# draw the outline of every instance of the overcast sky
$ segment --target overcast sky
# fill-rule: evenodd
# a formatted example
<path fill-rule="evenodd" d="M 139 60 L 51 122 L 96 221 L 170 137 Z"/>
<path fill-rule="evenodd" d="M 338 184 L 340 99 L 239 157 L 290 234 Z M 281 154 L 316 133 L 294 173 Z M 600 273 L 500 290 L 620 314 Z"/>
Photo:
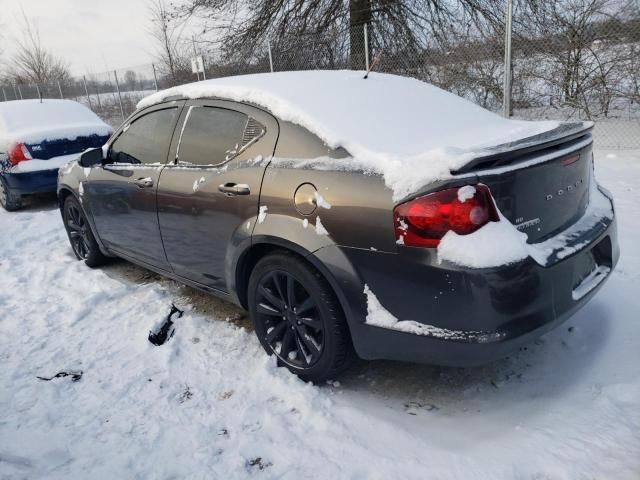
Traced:
<path fill-rule="evenodd" d="M 22 9 L 34 21 L 40 32 L 42 43 L 55 53 L 68 61 L 72 74 L 95 73 L 117 68 L 123 68 L 151 63 L 154 49 L 153 40 L 149 33 L 150 24 L 147 0 L 0 0 L 0 30 L 3 36 L 2 43 L 5 60 L 11 53 L 13 38 L 20 33 L 18 27 Z"/>

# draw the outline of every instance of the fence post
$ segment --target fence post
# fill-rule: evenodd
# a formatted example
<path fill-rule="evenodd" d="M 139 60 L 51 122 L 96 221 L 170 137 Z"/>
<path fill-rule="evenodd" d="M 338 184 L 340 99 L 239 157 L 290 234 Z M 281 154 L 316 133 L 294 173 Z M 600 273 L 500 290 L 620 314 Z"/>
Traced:
<path fill-rule="evenodd" d="M 158 85 L 156 69 L 154 63 L 151 63 L 152 67 L 154 79 L 155 89 L 157 93 L 158 90 Z"/>
<path fill-rule="evenodd" d="M 4 87 L 2 87 L 2 90 L 4 101 L 7 101 L 7 97 Z"/>
<path fill-rule="evenodd" d="M 21 100 L 23 99 L 23 96 L 21 90 L 20 85 L 17 85 L 19 95 Z"/>
<path fill-rule="evenodd" d="M 272 52 L 271 48 L 270 39 L 267 39 L 268 55 L 270 68 L 270 72 L 272 73 L 274 72 L 272 56 Z"/>
<path fill-rule="evenodd" d="M 512 70 L 511 66 L 512 60 L 512 24 L 513 2 L 512 0 L 507 0 L 505 23 L 505 47 L 504 70 L 503 99 L 503 115 L 508 118 L 511 116 L 511 94 Z"/>
<path fill-rule="evenodd" d="M 122 102 L 121 93 L 119 88 L 119 84 L 116 70 L 114 70 L 114 74 L 116 85 L 119 101 L 120 108 L 123 122 L 125 120 L 125 116 Z"/>
<path fill-rule="evenodd" d="M 59 91 L 60 97 L 62 99 L 64 98 L 63 93 L 60 82 L 60 81 L 58 78 L 57 83 Z"/>
<path fill-rule="evenodd" d="M 365 63 L 365 69 L 368 73 L 369 71 L 369 52 L 368 31 L 368 27 L 367 22 L 363 24 L 364 33 Z"/>
<path fill-rule="evenodd" d="M 90 98 L 87 86 L 86 77 L 87 76 L 83 76 L 83 80 L 86 96 L 88 101 L 88 105 L 91 110 L 92 108 L 91 100 Z"/>

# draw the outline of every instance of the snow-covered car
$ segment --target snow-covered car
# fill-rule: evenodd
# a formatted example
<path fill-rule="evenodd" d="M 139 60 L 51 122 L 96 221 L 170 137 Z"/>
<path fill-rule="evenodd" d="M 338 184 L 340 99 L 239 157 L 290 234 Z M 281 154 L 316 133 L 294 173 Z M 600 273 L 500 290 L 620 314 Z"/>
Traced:
<path fill-rule="evenodd" d="M 506 119 L 423 82 L 391 75 L 317 71 L 251 75 L 213 80 L 177 87 L 148 96 L 102 148 L 85 152 L 78 162 L 61 169 L 58 189 L 61 212 L 75 254 L 93 268 L 110 256 L 121 257 L 248 308 L 263 349 L 304 379 L 316 381 L 334 377 L 348 364 L 354 350 L 362 359 L 390 359 L 460 366 L 480 364 L 500 357 L 561 323 L 592 297 L 615 266 L 619 255 L 612 198 L 594 179 L 591 123 L 528 122 Z"/>
<path fill-rule="evenodd" d="M 112 133 L 112 129 L 90 110 L 81 104 L 72 100 L 45 99 L 41 100 L 24 100 L 0 102 L 0 204 L 7 210 L 12 211 L 21 208 L 23 196 L 56 191 L 58 168 L 79 155 L 82 151 L 103 145 Z"/>

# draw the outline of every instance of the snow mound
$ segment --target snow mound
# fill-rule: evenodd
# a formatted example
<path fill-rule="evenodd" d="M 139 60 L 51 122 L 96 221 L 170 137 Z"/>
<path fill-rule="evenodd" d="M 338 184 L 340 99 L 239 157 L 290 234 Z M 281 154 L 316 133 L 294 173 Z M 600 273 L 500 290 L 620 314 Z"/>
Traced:
<path fill-rule="evenodd" d="M 0 152 L 5 151 L 11 142 L 40 143 L 46 140 L 63 139 L 73 140 L 79 136 L 98 135 L 104 136 L 112 134 L 112 128 L 104 122 L 88 108 L 75 101 L 58 99 L 47 99 L 43 100 L 24 100 L 0 102 Z"/>
<path fill-rule="evenodd" d="M 151 95 L 138 102 L 138 108 L 147 107 L 173 97 L 197 98 L 214 97 L 256 104 L 269 110 L 282 120 L 293 122 L 313 132 L 331 148 L 343 147 L 354 157 L 355 163 L 366 170 L 383 175 L 387 186 L 394 192 L 394 199 L 400 199 L 427 183 L 450 176 L 450 172 L 463 166 L 474 157 L 474 153 L 484 148 L 533 136 L 554 129 L 558 122 L 533 122 L 505 119 L 466 100 L 419 80 L 387 74 L 373 73 L 364 81 L 362 71 L 301 71 L 247 75 L 215 79 L 174 87 Z"/>

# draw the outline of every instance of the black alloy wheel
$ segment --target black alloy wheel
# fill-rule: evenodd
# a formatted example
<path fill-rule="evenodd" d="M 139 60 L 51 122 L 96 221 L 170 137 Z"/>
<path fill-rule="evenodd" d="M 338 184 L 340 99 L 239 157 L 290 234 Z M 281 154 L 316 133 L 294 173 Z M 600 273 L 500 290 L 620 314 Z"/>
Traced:
<path fill-rule="evenodd" d="M 77 257 L 84 260 L 88 258 L 90 251 L 90 241 L 88 237 L 88 226 L 84 216 L 75 202 L 67 202 L 65 206 L 64 217 L 65 224 L 73 250 Z"/>
<path fill-rule="evenodd" d="M 80 260 L 84 260 L 86 265 L 93 268 L 102 265 L 107 261 L 107 257 L 101 252 L 91 230 L 89 223 L 79 202 L 73 196 L 69 196 L 65 199 L 62 211 L 62 215 L 65 228 L 75 256 Z"/>
<path fill-rule="evenodd" d="M 253 268 L 248 284 L 248 306 L 258 339 L 267 353 L 277 356 L 279 365 L 284 366 L 306 381 L 319 382 L 337 377 L 351 362 L 354 357 L 350 334 L 344 314 L 334 292 L 322 274 L 302 258 L 289 251 L 275 251 L 260 259 Z"/>
<path fill-rule="evenodd" d="M 256 309 L 261 321 L 266 327 L 265 341 L 281 362 L 297 368 L 308 368 L 312 366 L 318 361 L 323 350 L 324 342 L 324 328 L 316 302 L 300 282 L 290 273 L 282 271 L 272 271 L 263 277 L 259 282 L 256 296 L 257 304 Z"/>

